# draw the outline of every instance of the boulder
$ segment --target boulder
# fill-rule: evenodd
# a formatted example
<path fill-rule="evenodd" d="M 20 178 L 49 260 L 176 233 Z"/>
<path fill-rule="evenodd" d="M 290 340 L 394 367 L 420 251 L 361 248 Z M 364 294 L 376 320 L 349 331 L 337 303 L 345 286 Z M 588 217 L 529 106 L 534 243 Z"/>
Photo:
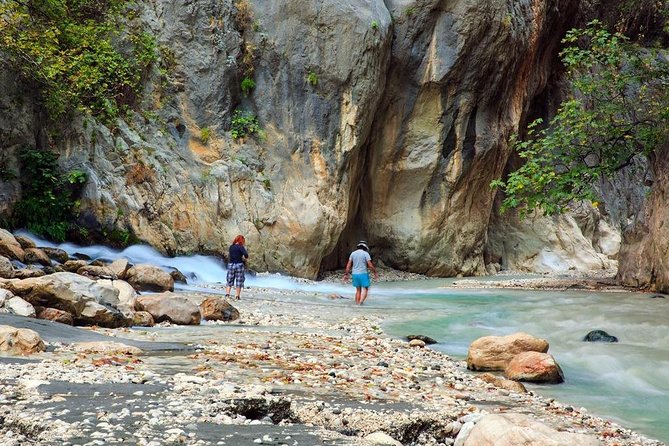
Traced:
<path fill-rule="evenodd" d="M 114 279 L 125 279 L 128 270 L 131 266 L 127 259 L 115 259 L 111 264 L 107 265 L 107 269 L 114 275 Z"/>
<path fill-rule="evenodd" d="M 27 355 L 45 350 L 45 345 L 38 333 L 33 330 L 17 328 L 5 325 L 0 325 L 0 351 L 9 353 L 11 355 Z"/>
<path fill-rule="evenodd" d="M 544 353 L 530 351 L 521 353 L 515 356 L 508 364 L 505 370 L 506 377 L 515 381 L 521 381 L 541 383 L 562 383 L 564 380 L 564 374 L 552 355 Z"/>
<path fill-rule="evenodd" d="M 12 293 L 8 290 L 1 288 L 0 289 L 0 308 L 4 307 L 5 302 L 14 297 L 14 294 Z"/>
<path fill-rule="evenodd" d="M 170 271 L 171 278 L 172 277 L 174 281 L 174 282 L 179 283 L 187 284 L 187 279 L 185 275 L 180 271 L 175 268 Z"/>
<path fill-rule="evenodd" d="M 74 324 L 74 320 L 72 314 L 58 309 L 45 307 L 36 307 L 36 317 L 39 319 L 48 320 L 72 326 Z"/>
<path fill-rule="evenodd" d="M 510 413 L 506 414 L 487 414 L 475 425 L 463 446 L 516 446 L 520 445 L 543 446 L 598 446 L 602 444 L 595 438 L 587 435 L 558 431 L 524 414 Z"/>
<path fill-rule="evenodd" d="M 421 348 L 425 347 L 426 343 L 423 341 L 419 339 L 414 339 L 408 342 L 411 347 L 417 347 Z"/>
<path fill-rule="evenodd" d="M 75 325 L 81 325 L 88 326 L 93 325 L 108 328 L 116 328 L 130 326 L 132 322 L 130 315 L 126 315 L 118 308 L 106 303 L 101 303 L 94 301 L 88 301 L 80 313 L 74 317 L 74 321 Z"/>
<path fill-rule="evenodd" d="M 527 393 L 527 390 L 523 384 L 519 382 L 507 379 L 503 377 L 496 376 L 490 373 L 482 373 L 478 378 L 499 388 L 518 393 Z"/>
<path fill-rule="evenodd" d="M 0 254 L 11 259 L 15 259 L 24 262 L 25 258 L 25 253 L 23 249 L 19 243 L 13 235 L 8 231 L 4 229 L 0 229 Z"/>
<path fill-rule="evenodd" d="M 180 325 L 196 325 L 200 324 L 201 314 L 198 306 L 194 303 L 187 299 L 170 292 L 151 295 L 145 295 L 137 297 L 136 309 L 139 311 L 146 311 L 151 314 L 155 322 L 159 323 L 165 321 Z"/>
<path fill-rule="evenodd" d="M 392 437 L 384 432 L 378 431 L 368 435 L 364 437 L 365 443 L 371 446 L 402 446 L 402 443 L 396 440 Z"/>
<path fill-rule="evenodd" d="M 61 266 L 68 272 L 75 273 L 81 268 L 89 264 L 84 260 L 68 260 Z"/>
<path fill-rule="evenodd" d="M 160 268 L 152 265 L 142 264 L 138 265 L 135 265 L 127 271 L 126 280 L 138 291 L 154 291 L 158 292 L 174 290 L 174 280 L 171 275 Z"/>
<path fill-rule="evenodd" d="M 109 288 L 118 290 L 118 299 L 120 305 L 124 305 L 134 310 L 136 302 L 137 294 L 134 288 L 128 283 L 122 280 L 97 279 L 97 283 L 100 285 Z"/>
<path fill-rule="evenodd" d="M 137 311 L 133 313 L 132 322 L 132 326 L 151 327 L 155 325 L 155 323 L 152 315 L 145 311 Z"/>
<path fill-rule="evenodd" d="M 0 278 L 9 279 L 14 278 L 15 274 L 14 267 L 10 260 L 3 256 L 0 256 Z"/>
<path fill-rule="evenodd" d="M 5 301 L 4 307 L 12 313 L 20 316 L 29 317 L 35 317 L 36 313 L 35 308 L 30 303 L 19 297 L 15 296 Z"/>
<path fill-rule="evenodd" d="M 28 265 L 27 267 L 16 270 L 15 273 L 14 278 L 21 280 L 31 278 L 41 277 L 45 275 L 45 272 L 40 268 L 34 265 Z"/>
<path fill-rule="evenodd" d="M 69 256 L 65 250 L 59 248 L 45 247 L 39 247 L 43 252 L 52 259 L 62 264 L 66 263 L 69 259 Z"/>
<path fill-rule="evenodd" d="M 85 265 L 80 268 L 75 272 L 80 275 L 81 275 L 95 279 L 96 278 L 112 279 L 116 277 L 110 269 L 105 266 Z"/>
<path fill-rule="evenodd" d="M 470 345 L 467 358 L 467 368 L 471 370 L 486 371 L 500 370 L 504 371 L 508 363 L 513 357 L 522 352 L 533 351 L 544 353 L 548 351 L 549 345 L 547 341 L 536 338 L 528 334 L 522 332 L 504 336 L 488 336 L 477 339 Z"/>
<path fill-rule="evenodd" d="M 35 243 L 30 238 L 20 235 L 14 235 L 14 236 L 16 240 L 24 250 L 30 248 L 35 248 L 37 247 Z"/>
<path fill-rule="evenodd" d="M 210 297 L 206 299 L 199 305 L 201 314 L 203 319 L 208 320 L 230 321 L 238 319 L 240 315 L 238 310 L 223 299 L 214 297 Z"/>
<path fill-rule="evenodd" d="M 423 341 L 426 345 L 430 345 L 438 343 L 437 342 L 437 341 L 430 337 L 423 335 L 409 335 L 405 337 L 410 341 L 416 339 Z"/>
<path fill-rule="evenodd" d="M 618 342 L 618 338 L 615 336 L 613 336 L 602 330 L 593 330 L 588 333 L 583 339 L 583 341 L 588 342 L 606 342 L 613 343 Z"/>
<path fill-rule="evenodd" d="M 99 285 L 92 280 L 76 274 L 63 272 L 41 277 L 26 279 L 19 281 L 13 281 L 8 284 L 8 289 L 17 295 L 22 297 L 33 305 L 55 308 L 71 313 L 75 318 L 79 316 L 89 302 L 96 302 L 104 304 L 116 305 L 119 303 L 118 290 L 107 288 Z"/>
<path fill-rule="evenodd" d="M 38 248 L 28 248 L 24 250 L 24 258 L 25 263 L 38 263 L 45 266 L 51 266 L 51 260 L 47 254 L 42 250 Z"/>

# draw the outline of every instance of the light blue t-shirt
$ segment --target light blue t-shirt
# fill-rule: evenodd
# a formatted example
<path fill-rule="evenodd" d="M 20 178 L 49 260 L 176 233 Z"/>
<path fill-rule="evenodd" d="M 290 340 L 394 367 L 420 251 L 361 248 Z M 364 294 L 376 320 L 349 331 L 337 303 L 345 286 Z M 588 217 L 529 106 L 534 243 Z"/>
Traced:
<path fill-rule="evenodd" d="M 350 254 L 350 259 L 352 262 L 352 274 L 360 274 L 368 272 L 367 261 L 371 260 L 369 253 L 362 249 L 358 249 Z"/>

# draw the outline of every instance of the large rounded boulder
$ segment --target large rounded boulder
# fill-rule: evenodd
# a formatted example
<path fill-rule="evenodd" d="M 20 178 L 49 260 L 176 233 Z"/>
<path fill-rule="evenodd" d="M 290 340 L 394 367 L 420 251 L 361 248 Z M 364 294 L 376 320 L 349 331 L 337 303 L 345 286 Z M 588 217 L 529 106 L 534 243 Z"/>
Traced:
<path fill-rule="evenodd" d="M 240 315 L 238 310 L 223 299 L 219 298 L 211 297 L 204 300 L 199 306 L 203 319 L 215 321 L 230 321 L 239 319 Z"/>
<path fill-rule="evenodd" d="M 540 383 L 562 383 L 564 380 L 564 374 L 552 355 L 546 353 L 534 352 L 524 352 L 515 356 L 508 364 L 505 370 L 506 377 L 515 381 L 520 381 Z"/>
<path fill-rule="evenodd" d="M 135 265 L 127 270 L 126 277 L 127 282 L 131 284 L 136 291 L 150 291 L 155 292 L 174 291 L 174 280 L 169 273 L 156 266 L 144 264 L 138 264 L 140 265 Z"/>
<path fill-rule="evenodd" d="M 191 301 L 185 298 L 170 292 L 165 293 L 139 296 L 136 302 L 136 310 L 149 312 L 156 323 L 167 321 L 179 325 L 199 325 L 201 320 L 201 315 L 199 307 Z"/>
<path fill-rule="evenodd" d="M 544 446 L 600 446 L 601 444 L 596 438 L 581 434 L 558 431 L 523 414 L 510 413 L 506 414 L 487 414 L 476 424 L 463 444 L 467 446 L 517 446 L 521 445 Z"/>
<path fill-rule="evenodd" d="M 504 370 L 511 359 L 518 354 L 524 352 L 533 351 L 543 353 L 548 351 L 549 345 L 547 341 L 542 339 L 536 338 L 526 333 L 521 332 L 505 336 L 488 336 L 477 339 L 470 345 L 467 358 L 467 368 L 471 370 L 484 371 Z"/>
<path fill-rule="evenodd" d="M 614 343 L 618 342 L 618 338 L 615 336 L 609 334 L 605 331 L 601 330 L 593 330 L 588 333 L 583 339 L 583 341 L 588 342 L 603 342 Z"/>
<path fill-rule="evenodd" d="M 6 230 L 0 228 L 0 255 L 23 262 L 25 259 L 25 252 L 18 241 L 16 239 L 13 234 Z"/>

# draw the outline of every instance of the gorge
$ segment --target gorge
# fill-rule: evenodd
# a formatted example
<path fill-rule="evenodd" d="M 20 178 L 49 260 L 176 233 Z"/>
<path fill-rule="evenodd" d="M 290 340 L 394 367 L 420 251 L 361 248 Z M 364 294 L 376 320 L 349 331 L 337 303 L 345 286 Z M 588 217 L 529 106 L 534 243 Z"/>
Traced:
<path fill-rule="evenodd" d="M 622 283 L 665 290 L 668 285 L 662 221 L 664 178 L 661 174 L 644 183 L 645 172 L 629 172 L 603 185 L 605 207 L 583 206 L 570 215 L 521 221 L 512 215 L 499 216 L 491 182 L 519 163 L 506 141 L 535 117 L 550 117 L 563 91 L 558 53 L 565 30 L 599 16 L 616 26 L 624 15 L 624 1 L 615 6 L 570 0 L 476 1 L 417 0 L 303 1 L 170 1 L 138 2 L 127 22 L 154 36 L 160 60 L 148 73 L 138 108 L 110 125 L 80 113 L 56 130 L 43 109 L 38 91 L 5 65 L 1 68 L 0 127 L 3 170 L 21 175 L 18 156 L 25 147 L 55 150 L 63 170 L 81 169 L 88 176 L 80 201 L 78 222 L 89 234 L 119 233 L 143 241 L 168 254 L 223 253 L 236 233 L 244 234 L 252 251 L 251 268 L 313 278 L 324 270 L 340 267 L 356 239 L 366 238 L 376 259 L 393 268 L 436 276 L 477 275 L 503 270 L 543 272 L 615 270 L 619 262 Z M 7 220 L 22 192 L 18 178 L 4 175 L 0 183 L 0 212 Z M 233 138 L 229 132 L 237 109 L 258 117 L 259 134 Z M 625 24 L 628 35 L 643 33 L 649 22 L 641 7 Z M 665 157 L 659 149 L 651 167 L 662 167 Z M 240 86 L 245 78 L 253 79 L 253 88 Z"/>

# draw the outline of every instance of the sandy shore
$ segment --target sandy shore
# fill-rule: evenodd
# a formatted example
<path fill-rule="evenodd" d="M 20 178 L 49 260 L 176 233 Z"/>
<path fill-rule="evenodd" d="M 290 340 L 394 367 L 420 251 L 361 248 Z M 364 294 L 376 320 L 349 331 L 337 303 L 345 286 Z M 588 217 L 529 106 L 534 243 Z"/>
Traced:
<path fill-rule="evenodd" d="M 122 444 L 155 445 L 170 444 L 215 445 L 275 444 L 298 445 L 376 445 L 363 437 L 382 430 L 406 445 L 453 445 L 462 426 L 484 414 L 517 412 L 529 415 L 560 431 L 583 433 L 597 437 L 603 445 L 662 445 L 619 426 L 589 414 L 585 409 L 569 406 L 531 393 L 517 393 L 492 386 L 465 369 L 465 364 L 428 348 L 413 348 L 404 340 L 390 338 L 381 331 L 386 315 L 372 308 L 355 307 L 349 299 L 333 299 L 306 293 L 256 289 L 245 291 L 242 301 L 232 302 L 240 311 L 241 319 L 232 323 L 211 323 L 190 327 L 164 325 L 148 329 L 94 330 L 114 337 L 118 343 L 130 339 L 145 352 L 125 348 L 95 353 L 96 348 L 68 342 L 71 328 L 50 336 L 48 352 L 26 358 L 5 359 L 0 364 L 0 445 L 52 444 Z M 151 352 L 146 342 L 181 343 L 185 348 Z M 190 293 L 193 300 L 201 300 L 207 295 Z"/>

